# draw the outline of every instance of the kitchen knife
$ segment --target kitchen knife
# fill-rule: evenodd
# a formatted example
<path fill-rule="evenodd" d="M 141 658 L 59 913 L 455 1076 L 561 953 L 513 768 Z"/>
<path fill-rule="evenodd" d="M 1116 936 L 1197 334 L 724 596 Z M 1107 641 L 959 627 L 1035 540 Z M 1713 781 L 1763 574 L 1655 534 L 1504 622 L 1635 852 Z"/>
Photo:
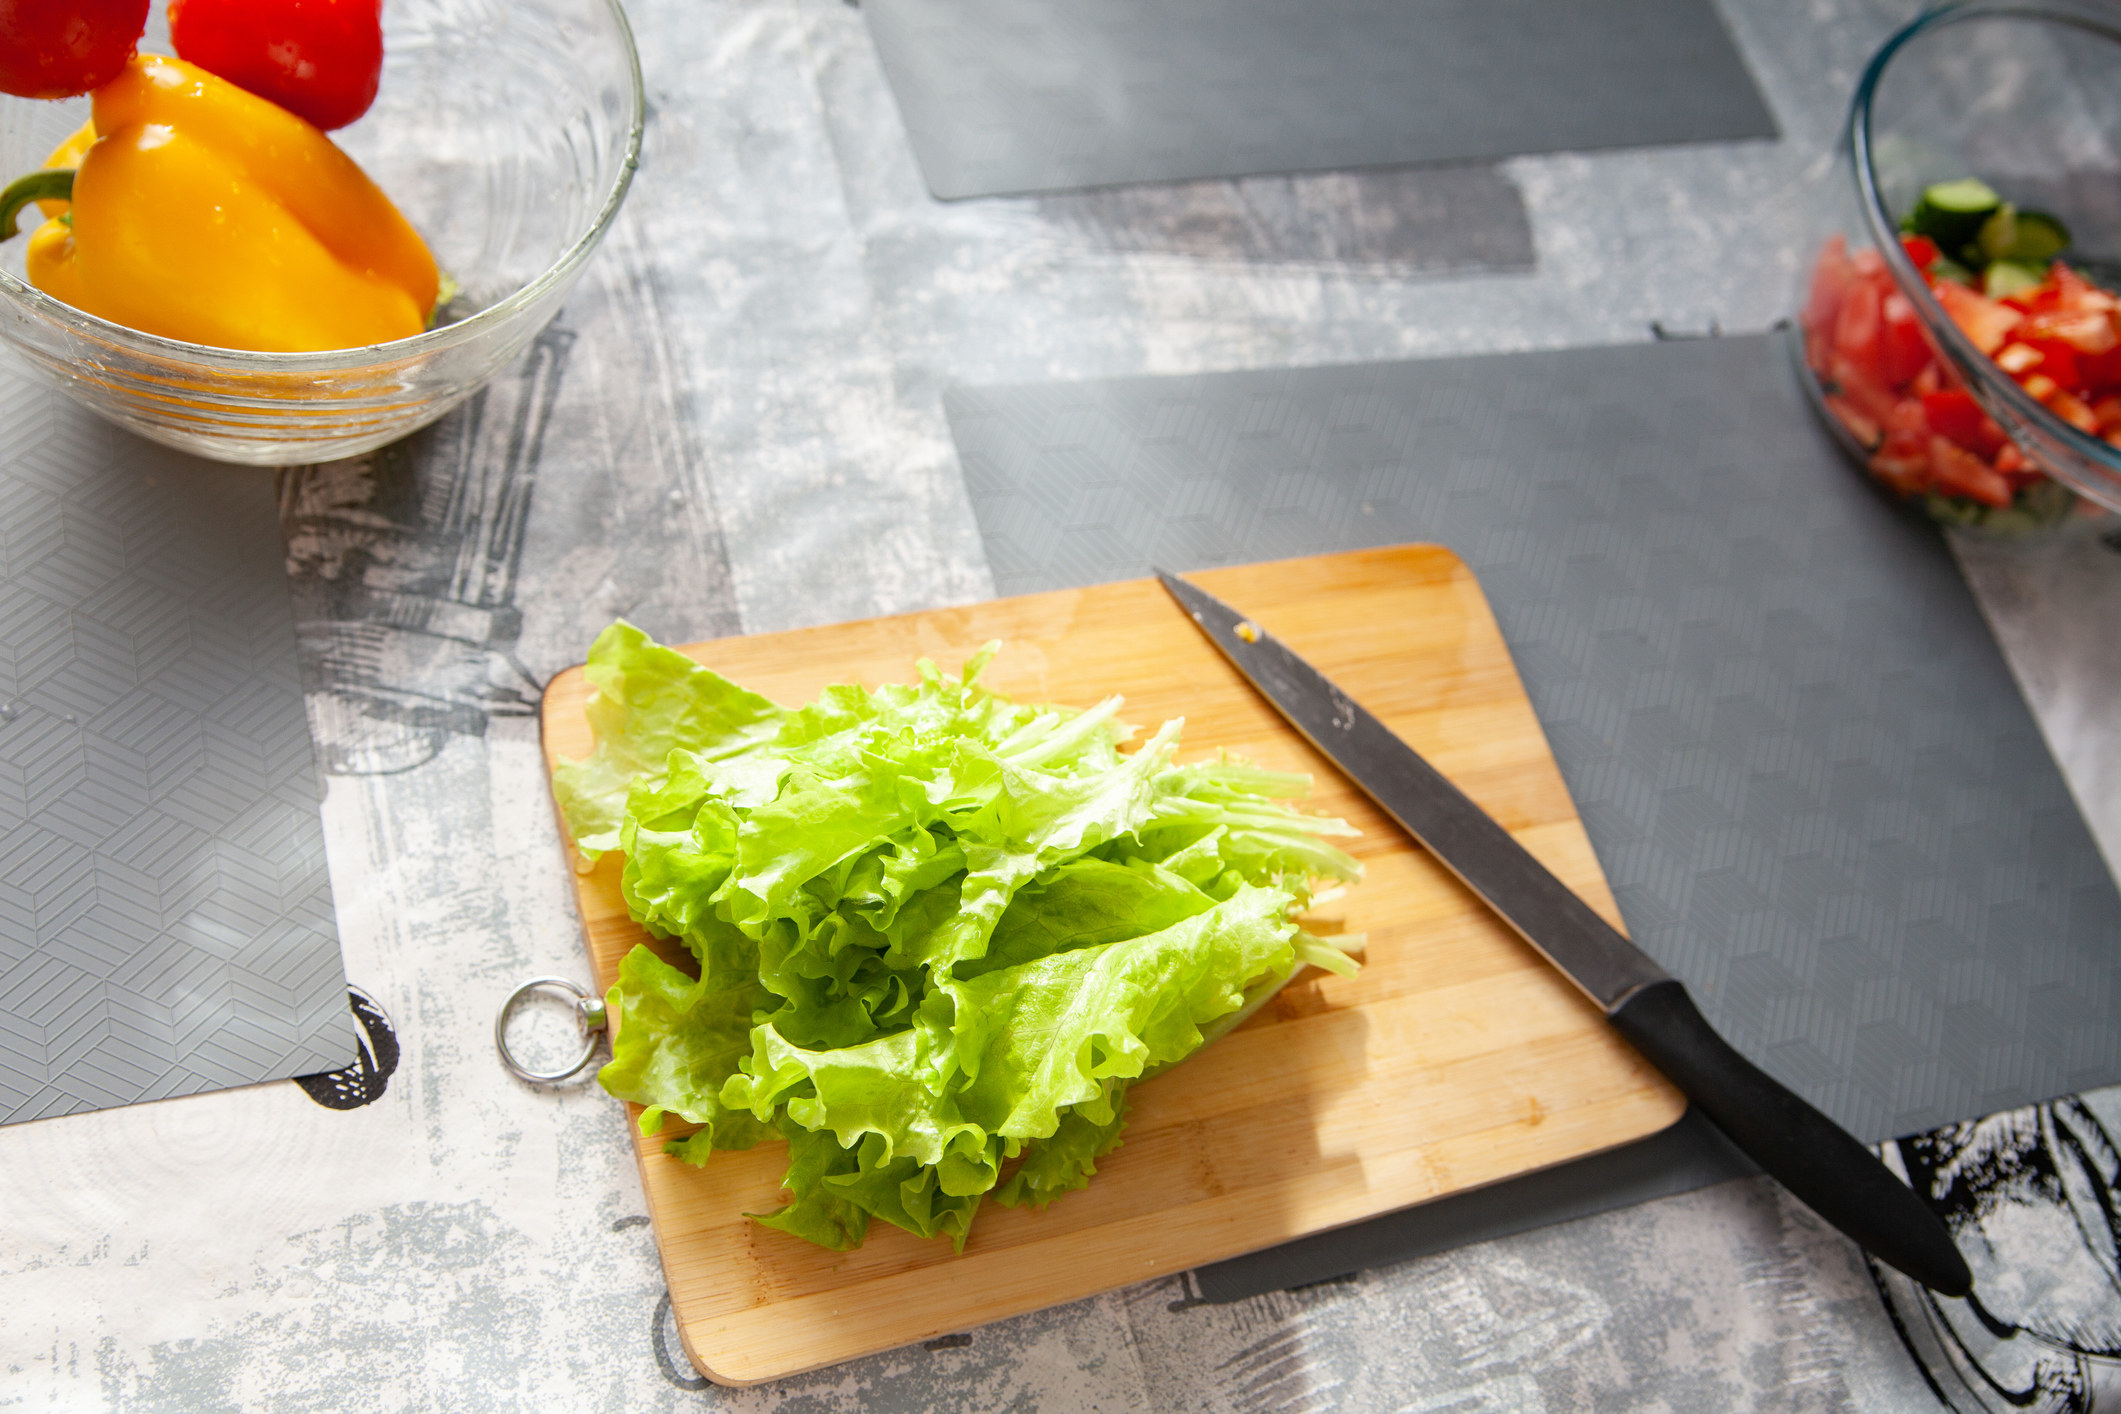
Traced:
<path fill-rule="evenodd" d="M 1599 916 L 1426 760 L 1308 663 L 1231 607 L 1180 578 L 1158 571 L 1162 584 L 1221 652 L 1292 725 L 1603 1010 L 1609 1022 L 1751 1158 L 1835 1227 L 1887 1264 L 1945 1295 L 1960 1296 L 1971 1290 L 1972 1276 L 1942 1220 L 1871 1151 L 1816 1109 L 1746 1060 L 1710 1026 L 1679 982 Z"/>

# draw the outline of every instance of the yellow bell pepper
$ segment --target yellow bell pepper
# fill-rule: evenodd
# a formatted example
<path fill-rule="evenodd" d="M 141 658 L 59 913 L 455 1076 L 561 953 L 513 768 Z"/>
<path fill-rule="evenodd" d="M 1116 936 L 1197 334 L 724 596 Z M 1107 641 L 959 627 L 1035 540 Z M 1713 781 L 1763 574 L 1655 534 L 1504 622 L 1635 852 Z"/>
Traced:
<path fill-rule="evenodd" d="M 137 55 L 117 77 L 93 92 L 93 143 L 80 155 L 65 213 L 34 232 L 25 259 L 30 282 L 56 299 L 128 327 L 192 343 L 259 351 L 308 351 L 347 348 L 408 337 L 424 330 L 440 287 L 436 263 L 417 234 L 375 184 L 317 128 L 286 110 L 179 59 Z M 79 134 L 52 156 L 62 163 Z"/>

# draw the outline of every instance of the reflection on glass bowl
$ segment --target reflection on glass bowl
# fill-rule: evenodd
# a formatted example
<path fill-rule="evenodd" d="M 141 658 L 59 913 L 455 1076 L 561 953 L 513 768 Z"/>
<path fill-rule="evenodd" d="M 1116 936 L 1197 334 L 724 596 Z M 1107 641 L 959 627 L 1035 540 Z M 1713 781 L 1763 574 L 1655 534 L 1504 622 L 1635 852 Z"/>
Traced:
<path fill-rule="evenodd" d="M 321 353 L 280 354 L 222 350 L 143 334 L 84 313 L 43 294 L 22 279 L 22 239 L 0 244 L 0 335 L 37 371 L 99 414 L 141 435 L 215 460 L 264 465 L 315 462 L 371 450 L 439 418 L 519 354 L 556 312 L 619 209 L 637 162 L 644 114 L 643 86 L 633 40 L 618 0 L 395 0 L 385 8 L 386 58 L 379 98 L 364 119 L 334 135 L 411 220 L 457 288 L 427 333 L 390 343 Z M 0 173 L 27 172 L 87 117 L 87 99 L 55 103 L 0 97 Z"/>

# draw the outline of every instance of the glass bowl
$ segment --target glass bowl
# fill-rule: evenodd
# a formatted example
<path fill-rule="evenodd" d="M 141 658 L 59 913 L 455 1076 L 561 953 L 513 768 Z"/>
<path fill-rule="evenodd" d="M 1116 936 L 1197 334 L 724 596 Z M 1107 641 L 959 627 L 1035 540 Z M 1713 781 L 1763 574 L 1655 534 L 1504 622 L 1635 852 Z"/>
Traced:
<path fill-rule="evenodd" d="M 352 455 L 390 442 L 442 416 L 514 358 L 553 316 L 617 213 L 636 165 L 643 126 L 643 83 L 633 39 L 618 0 L 389 0 L 385 7 L 385 65 L 377 101 L 364 118 L 332 135 L 406 214 L 457 288 L 428 331 L 412 338 L 345 350 L 292 354 L 226 350 L 140 333 L 75 309 L 32 288 L 23 277 L 23 237 L 0 244 L 0 335 L 35 369 L 102 416 L 142 436 L 220 461 L 262 465 L 312 462 Z M 88 116 L 87 98 L 46 103 L 0 96 L 0 182 L 31 170 Z M 159 7 L 142 50 L 167 52 Z"/>
<path fill-rule="evenodd" d="M 1929 11 L 1892 36 L 1869 63 L 1856 90 L 1804 274 L 1793 338 L 1804 383 L 1831 429 L 1871 475 L 1948 523 L 2017 532 L 2085 521 L 2121 507 L 2121 399 L 2058 398 L 2029 356 L 2001 324 L 2019 312 L 1999 301 L 2011 288 L 1975 272 L 1916 266 L 1930 249 L 1905 239 L 1925 193 L 1937 184 L 1975 178 L 2031 220 L 1982 228 L 1955 252 L 1977 263 L 1992 251 L 2026 255 L 1998 239 L 2034 229 L 2040 212 L 2060 219 L 2072 239 L 2060 260 L 2110 292 L 2121 288 L 2121 10 L 2098 0 L 1964 0 Z M 1963 273 L 1981 286 L 1979 304 L 1946 290 L 1957 317 L 1940 301 L 1938 276 Z M 2079 378 L 2121 362 L 2062 353 Z M 2046 259 L 2016 259 L 2017 270 L 2047 272 Z M 2109 316 L 2111 336 L 2121 343 L 2121 312 Z"/>

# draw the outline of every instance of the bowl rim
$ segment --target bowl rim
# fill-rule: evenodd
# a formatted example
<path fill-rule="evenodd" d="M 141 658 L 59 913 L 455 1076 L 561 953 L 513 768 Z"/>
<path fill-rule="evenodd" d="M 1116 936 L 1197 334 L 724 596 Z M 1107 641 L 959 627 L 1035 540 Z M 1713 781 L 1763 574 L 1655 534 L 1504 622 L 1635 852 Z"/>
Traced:
<path fill-rule="evenodd" d="M 1965 377 L 2001 399 L 2012 413 L 2104 471 L 2110 480 L 2096 488 L 2043 463 L 2043 469 L 2080 494 L 2110 506 L 2121 505 L 2121 449 L 2064 422 L 2005 373 L 1962 332 L 1933 294 L 1901 244 L 1901 233 L 1886 213 L 1872 156 L 1871 103 L 1882 76 L 1896 54 L 1917 36 L 1958 23 L 1989 19 L 2026 20 L 2061 24 L 2121 44 L 2121 11 L 2099 9 L 2065 0 L 1953 0 L 1926 11 L 1894 33 L 1869 60 L 1853 95 L 1844 134 L 1862 216 L 1898 287 L 1910 300 L 1927 329 Z"/>
<path fill-rule="evenodd" d="M 232 349 L 155 335 L 100 317 L 55 298 L 0 268 L 0 291 L 51 319 L 130 352 L 190 366 L 203 365 L 240 372 L 352 372 L 384 363 L 405 363 L 474 341 L 571 278 L 609 232 L 638 167 L 645 126 L 645 83 L 635 37 L 620 0 L 600 0 L 615 26 L 626 63 L 630 104 L 626 145 L 618 170 L 592 222 L 548 267 L 505 297 L 463 319 L 402 339 L 337 349 L 295 352 Z"/>

